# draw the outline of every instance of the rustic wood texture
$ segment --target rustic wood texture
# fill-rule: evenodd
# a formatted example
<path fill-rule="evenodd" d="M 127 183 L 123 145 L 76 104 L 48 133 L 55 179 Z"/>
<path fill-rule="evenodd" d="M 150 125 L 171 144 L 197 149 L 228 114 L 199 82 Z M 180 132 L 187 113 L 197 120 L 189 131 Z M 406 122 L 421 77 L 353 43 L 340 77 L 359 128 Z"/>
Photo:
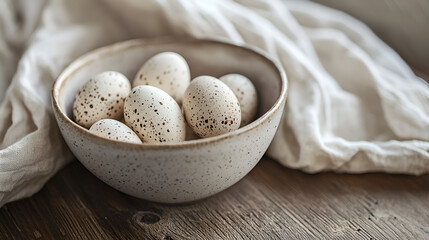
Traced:
<path fill-rule="evenodd" d="M 167 205 L 152 203 L 125 195 L 113 189 L 99 180 L 76 161 L 62 170 L 37 194 L 30 198 L 11 203 L 0 209 L 0 239 L 326 239 L 429 239 L 429 174 L 420 177 L 401 175 L 373 174 L 354 175 L 329 173 L 311 175 L 283 167 L 272 160 L 264 157 L 254 170 L 240 182 L 229 189 L 213 197 L 192 204 L 180 205 Z"/>

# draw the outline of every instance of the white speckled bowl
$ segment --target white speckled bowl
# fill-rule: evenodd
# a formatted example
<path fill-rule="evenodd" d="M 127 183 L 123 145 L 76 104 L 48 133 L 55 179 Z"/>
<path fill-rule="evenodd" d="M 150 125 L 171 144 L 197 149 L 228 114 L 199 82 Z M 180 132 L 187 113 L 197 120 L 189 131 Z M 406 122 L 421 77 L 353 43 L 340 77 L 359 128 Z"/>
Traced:
<path fill-rule="evenodd" d="M 86 168 L 99 178 L 111 186 L 127 194 L 152 201 L 167 203 L 175 203 L 195 201 L 215 194 L 231 186 L 245 176 L 258 162 L 266 151 L 276 132 L 285 104 L 287 92 L 287 81 L 282 68 L 262 53 L 250 48 L 213 40 L 159 40 L 155 41 L 131 40 L 97 49 L 77 59 L 65 69 L 54 84 L 52 94 L 54 113 L 60 129 L 69 147 Z M 155 54 L 164 51 L 173 51 L 182 55 L 190 66 L 192 78 L 203 74 L 218 77 L 228 73 L 240 73 L 250 78 L 258 91 L 259 99 L 259 110 L 257 120 L 235 131 L 219 136 L 171 144 L 134 144 L 105 139 L 92 134 L 86 129 L 76 124 L 72 119 L 72 106 L 76 92 L 90 77 L 100 72 L 108 70 L 119 71 L 132 80 L 140 67 L 146 60 Z"/>

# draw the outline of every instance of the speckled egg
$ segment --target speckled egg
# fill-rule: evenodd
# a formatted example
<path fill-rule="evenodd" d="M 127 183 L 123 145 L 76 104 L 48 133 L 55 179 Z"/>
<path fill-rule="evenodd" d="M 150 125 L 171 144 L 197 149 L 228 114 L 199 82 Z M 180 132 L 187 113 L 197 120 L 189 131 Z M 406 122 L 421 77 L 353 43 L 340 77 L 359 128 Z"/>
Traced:
<path fill-rule="evenodd" d="M 182 101 L 184 93 L 190 82 L 190 71 L 186 60 L 179 54 L 172 52 L 163 52 L 152 57 L 147 61 L 144 64 L 138 72 L 133 82 L 133 87 L 141 85 L 150 85 L 161 89 L 166 92 L 176 100 L 180 104 Z"/>
<path fill-rule="evenodd" d="M 228 74 L 218 78 L 223 82 L 233 91 L 237 98 L 240 104 L 241 112 L 241 125 L 239 126 L 244 126 L 253 121 L 257 111 L 258 105 L 258 98 L 256 90 L 252 82 L 246 77 L 240 74 Z"/>
<path fill-rule="evenodd" d="M 181 142 L 185 140 L 186 130 L 186 124 L 180 108 L 176 101 L 169 95 L 161 89 L 151 86 L 138 86 L 133 88 L 129 96 L 126 100 L 124 106 L 124 118 L 126 123 L 140 138 L 145 143 Z"/>
<path fill-rule="evenodd" d="M 129 127 L 122 123 L 116 120 L 110 119 L 103 119 L 96 122 L 90 127 L 89 131 L 94 134 L 105 138 L 120 141 L 132 143 L 142 143 L 140 139 Z"/>
<path fill-rule="evenodd" d="M 122 73 L 111 71 L 107 71 L 96 75 L 84 84 L 77 92 L 73 106 L 73 113 L 75 121 L 80 125 L 86 128 L 88 128 L 93 125 L 97 121 L 103 119 L 121 119 L 123 115 L 123 107 L 125 99 L 131 91 L 131 86 L 129 81 Z"/>
<path fill-rule="evenodd" d="M 238 100 L 231 89 L 225 84 L 216 78 L 209 76 L 200 76 L 192 80 L 184 95 L 183 106 L 186 120 L 189 125 L 196 134 L 203 138 L 215 136 L 235 130 L 239 128 L 241 120 L 241 112 Z"/>

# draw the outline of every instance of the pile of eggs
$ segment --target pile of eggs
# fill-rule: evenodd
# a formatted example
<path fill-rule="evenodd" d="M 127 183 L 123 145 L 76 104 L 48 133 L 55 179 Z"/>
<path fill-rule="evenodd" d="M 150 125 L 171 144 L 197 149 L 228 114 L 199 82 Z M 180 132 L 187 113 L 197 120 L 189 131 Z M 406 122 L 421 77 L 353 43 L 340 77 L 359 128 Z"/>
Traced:
<path fill-rule="evenodd" d="M 76 123 L 86 128 L 92 133 L 105 138 L 132 143 L 154 143 L 177 142 L 193 139 L 211 137 L 233 131 L 251 122 L 255 116 L 257 109 L 257 98 L 256 89 L 248 78 L 239 74 L 230 74 L 217 78 L 205 75 L 196 77 L 191 81 L 189 67 L 185 59 L 177 53 L 171 52 L 164 52 L 151 57 L 141 68 L 136 75 L 131 85 L 129 80 L 120 72 L 108 71 L 97 74 L 84 84 L 79 90 L 76 95 L 73 107 L 73 113 Z"/>

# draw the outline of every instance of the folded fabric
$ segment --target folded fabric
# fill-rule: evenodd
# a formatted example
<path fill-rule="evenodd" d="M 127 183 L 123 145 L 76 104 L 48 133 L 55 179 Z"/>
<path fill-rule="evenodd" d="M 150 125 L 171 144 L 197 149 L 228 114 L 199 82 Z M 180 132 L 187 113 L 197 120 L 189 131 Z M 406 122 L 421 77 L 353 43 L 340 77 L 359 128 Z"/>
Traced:
<path fill-rule="evenodd" d="M 52 114 L 50 98 L 50 91 L 52 83 L 66 65 L 79 56 L 92 49 L 127 39 L 165 36 L 210 37 L 227 39 L 232 42 L 249 44 L 259 47 L 281 62 L 287 73 L 289 82 L 289 95 L 286 110 L 278 132 L 267 154 L 286 166 L 312 172 L 331 170 L 354 173 L 378 171 L 394 173 L 420 174 L 429 172 L 429 86 L 416 76 L 398 55 L 382 42 L 363 24 L 343 13 L 306 1 L 221 0 L 215 1 L 181 0 L 125 0 L 121 1 L 109 0 L 88 1 L 82 0 L 5 0 L 0 3 L 0 206 L 10 201 L 30 196 L 36 192 L 63 166 L 73 158 L 63 141 Z"/>

